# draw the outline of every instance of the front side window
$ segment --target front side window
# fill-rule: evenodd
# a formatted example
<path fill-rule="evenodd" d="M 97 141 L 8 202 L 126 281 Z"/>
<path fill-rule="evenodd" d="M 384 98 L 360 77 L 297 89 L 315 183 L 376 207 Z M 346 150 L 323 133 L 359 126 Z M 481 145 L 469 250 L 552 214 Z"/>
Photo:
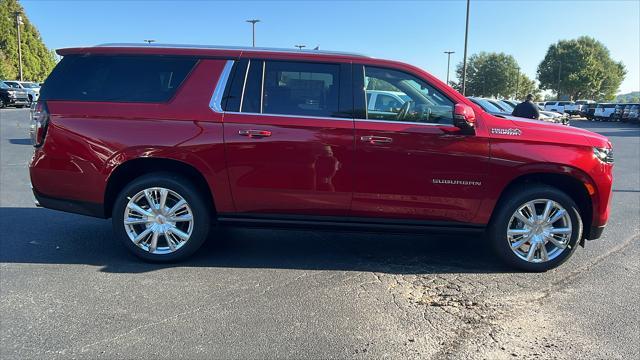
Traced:
<path fill-rule="evenodd" d="M 376 93 L 376 101 L 374 105 L 367 104 L 366 118 L 374 120 L 400 121 L 409 122 L 444 124 L 453 124 L 453 113 L 454 103 L 440 92 L 424 81 L 404 72 L 388 69 L 364 66 L 364 82 L 366 93 Z"/>

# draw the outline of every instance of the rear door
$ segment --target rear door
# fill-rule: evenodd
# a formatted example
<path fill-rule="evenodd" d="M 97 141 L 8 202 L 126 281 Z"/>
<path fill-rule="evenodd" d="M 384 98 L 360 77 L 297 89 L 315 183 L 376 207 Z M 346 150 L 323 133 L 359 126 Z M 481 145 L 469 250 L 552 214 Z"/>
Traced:
<path fill-rule="evenodd" d="M 354 125 L 352 116 L 353 102 L 351 87 L 351 64 L 323 63 L 253 59 L 243 59 L 234 66 L 232 83 L 227 90 L 224 119 L 225 146 L 230 184 L 236 211 L 243 214 L 276 214 L 345 215 L 348 211 L 352 197 L 354 136 Z"/>
<path fill-rule="evenodd" d="M 388 68 L 354 65 L 354 96 L 356 109 L 371 109 L 366 102 L 365 90 L 400 97 L 403 101 L 400 107 L 391 107 L 382 112 L 356 111 L 355 131 L 355 176 L 352 215 L 358 217 L 394 218 L 454 222 L 469 222 L 474 217 L 483 198 L 482 190 L 486 183 L 489 149 L 489 140 L 485 137 L 462 134 L 453 124 L 454 102 L 427 82 L 408 73 Z"/>

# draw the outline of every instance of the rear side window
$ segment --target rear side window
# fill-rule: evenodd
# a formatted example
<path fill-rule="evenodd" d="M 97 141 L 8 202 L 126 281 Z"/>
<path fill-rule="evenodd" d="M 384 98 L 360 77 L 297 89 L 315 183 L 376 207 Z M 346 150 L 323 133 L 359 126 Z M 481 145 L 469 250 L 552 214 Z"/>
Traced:
<path fill-rule="evenodd" d="M 327 117 L 339 111 L 339 76 L 340 66 L 336 64 L 267 61 L 264 68 L 263 103 L 263 112 L 269 114 L 280 114 Z"/>
<path fill-rule="evenodd" d="M 64 57 L 51 74 L 41 92 L 41 99 L 46 100 L 90 101 L 105 102 L 146 102 L 155 103 L 168 101 L 175 93 L 196 63 L 197 59 L 191 57 L 99 55 L 71 55 Z"/>

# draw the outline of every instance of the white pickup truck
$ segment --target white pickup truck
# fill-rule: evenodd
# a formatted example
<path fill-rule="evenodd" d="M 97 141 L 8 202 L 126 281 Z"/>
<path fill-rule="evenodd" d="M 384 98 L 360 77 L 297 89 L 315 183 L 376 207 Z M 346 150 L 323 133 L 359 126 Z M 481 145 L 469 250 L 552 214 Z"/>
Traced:
<path fill-rule="evenodd" d="M 564 109 L 570 108 L 574 103 L 570 101 L 549 101 L 545 103 L 544 110 L 547 111 L 553 111 L 561 113 L 565 113 L 567 111 Z"/>
<path fill-rule="evenodd" d="M 594 101 L 590 100 L 578 100 L 573 103 L 565 106 L 564 108 L 564 112 L 570 115 L 575 115 L 586 116 L 587 111 L 589 103 L 590 104 L 595 103 Z"/>
<path fill-rule="evenodd" d="M 594 119 L 600 121 L 613 121 L 615 112 L 615 108 L 616 104 L 612 103 L 601 103 L 596 106 L 594 114 Z"/>

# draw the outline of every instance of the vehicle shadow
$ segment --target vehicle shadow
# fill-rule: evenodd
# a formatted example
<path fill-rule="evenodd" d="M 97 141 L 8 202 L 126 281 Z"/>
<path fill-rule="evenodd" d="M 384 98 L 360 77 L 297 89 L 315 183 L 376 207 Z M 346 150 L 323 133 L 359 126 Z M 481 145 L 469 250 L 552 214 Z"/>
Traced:
<path fill-rule="evenodd" d="M 9 139 L 9 143 L 11 144 L 18 145 L 33 145 L 31 139 L 20 138 L 18 139 Z"/>
<path fill-rule="evenodd" d="M 0 211 L 0 226 L 3 230 L 3 235 L 0 239 L 0 262 L 7 263 L 68 264 L 83 264 L 101 267 L 100 271 L 116 273 L 138 273 L 154 271 L 175 267 L 200 267 L 298 269 L 315 270 L 366 271 L 399 274 L 453 273 L 486 273 L 509 272 L 513 270 L 502 265 L 494 258 L 482 236 L 478 235 L 455 236 L 451 235 L 408 235 L 364 233 L 226 228 L 218 228 L 214 230 L 210 239 L 196 255 L 184 262 L 173 264 L 152 264 L 143 262 L 133 256 L 112 237 L 111 221 L 37 208 L 2 207 Z"/>

